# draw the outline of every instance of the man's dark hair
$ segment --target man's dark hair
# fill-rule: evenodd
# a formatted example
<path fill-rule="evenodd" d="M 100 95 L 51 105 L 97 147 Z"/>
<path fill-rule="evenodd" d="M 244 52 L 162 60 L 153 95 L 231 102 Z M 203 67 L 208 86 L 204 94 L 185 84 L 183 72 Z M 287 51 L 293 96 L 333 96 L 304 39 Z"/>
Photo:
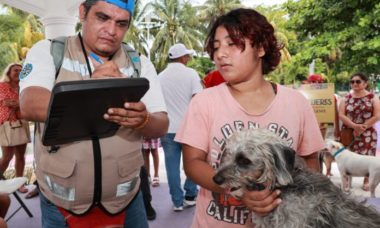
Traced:
<path fill-rule="evenodd" d="M 260 48 L 261 46 L 264 50 L 265 54 L 262 58 L 262 62 L 263 74 L 267 74 L 275 69 L 279 63 L 281 58 L 281 53 L 280 51 L 283 47 L 283 45 L 279 44 L 274 34 L 274 28 L 263 15 L 254 10 L 250 9 L 239 8 L 231 11 L 228 13 L 219 17 L 213 25 L 207 37 L 205 44 L 205 48 L 212 60 L 215 51 L 214 44 L 215 35 L 217 28 L 221 26 L 225 28 L 233 42 L 243 51 L 245 50 L 245 39 L 250 39 L 252 47 Z"/>
<path fill-rule="evenodd" d="M 102 1 L 100 0 L 87 0 L 82 3 L 85 8 L 85 17 L 87 17 L 87 15 L 91 7 L 97 3 L 95 2 Z"/>

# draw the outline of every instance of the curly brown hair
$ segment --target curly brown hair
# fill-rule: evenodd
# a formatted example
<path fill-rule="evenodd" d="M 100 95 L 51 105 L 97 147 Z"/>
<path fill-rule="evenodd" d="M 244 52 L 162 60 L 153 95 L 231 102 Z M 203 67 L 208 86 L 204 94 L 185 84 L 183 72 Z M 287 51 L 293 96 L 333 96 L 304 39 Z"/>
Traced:
<path fill-rule="evenodd" d="M 205 49 L 213 61 L 215 49 L 214 44 L 215 34 L 218 27 L 224 27 L 227 31 L 233 42 L 243 51 L 245 50 L 245 39 L 250 39 L 252 47 L 260 48 L 261 46 L 264 50 L 265 54 L 262 58 L 262 62 L 263 74 L 267 74 L 275 69 L 279 63 L 281 58 L 281 54 L 280 50 L 283 48 L 283 44 L 279 44 L 274 34 L 274 28 L 267 20 L 265 16 L 252 9 L 237 8 L 226 14 L 219 17 L 213 25 L 206 39 L 205 45 Z"/>

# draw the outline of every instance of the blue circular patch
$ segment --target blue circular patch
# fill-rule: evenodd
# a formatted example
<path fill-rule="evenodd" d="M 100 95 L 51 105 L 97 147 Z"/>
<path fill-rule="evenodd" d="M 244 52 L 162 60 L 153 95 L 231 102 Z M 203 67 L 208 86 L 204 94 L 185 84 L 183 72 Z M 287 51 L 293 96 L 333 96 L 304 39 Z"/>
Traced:
<path fill-rule="evenodd" d="M 19 79 L 21 80 L 27 77 L 31 72 L 33 68 L 33 65 L 30 63 L 26 63 L 28 64 L 24 64 L 23 68 L 19 74 Z"/>
<path fill-rule="evenodd" d="M 140 58 L 138 57 L 132 57 L 132 62 L 134 62 L 135 63 L 140 61 Z"/>

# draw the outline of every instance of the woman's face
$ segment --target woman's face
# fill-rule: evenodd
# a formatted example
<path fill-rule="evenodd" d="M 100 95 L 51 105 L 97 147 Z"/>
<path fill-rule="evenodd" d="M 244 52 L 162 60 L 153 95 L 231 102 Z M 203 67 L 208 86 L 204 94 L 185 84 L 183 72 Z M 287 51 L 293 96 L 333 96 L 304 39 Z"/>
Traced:
<path fill-rule="evenodd" d="M 253 48 L 249 41 L 251 40 L 245 39 L 245 50 L 243 51 L 234 43 L 225 27 L 222 26 L 217 28 L 215 35 L 214 42 L 214 46 L 215 50 L 213 58 L 217 68 L 223 76 L 225 80 L 231 84 L 234 84 L 250 80 L 254 74 L 258 74 L 262 77 L 262 64 L 261 57 L 266 53 L 261 49 Z"/>
<path fill-rule="evenodd" d="M 353 76 L 350 82 L 351 86 L 351 88 L 355 91 L 365 90 L 367 86 L 368 83 L 363 80 L 358 76 L 354 76 L 354 78 Z"/>
<path fill-rule="evenodd" d="M 20 65 L 15 65 L 13 66 L 12 66 L 9 72 L 9 75 L 8 75 L 11 82 L 18 82 L 19 80 L 19 74 L 22 68 Z"/>

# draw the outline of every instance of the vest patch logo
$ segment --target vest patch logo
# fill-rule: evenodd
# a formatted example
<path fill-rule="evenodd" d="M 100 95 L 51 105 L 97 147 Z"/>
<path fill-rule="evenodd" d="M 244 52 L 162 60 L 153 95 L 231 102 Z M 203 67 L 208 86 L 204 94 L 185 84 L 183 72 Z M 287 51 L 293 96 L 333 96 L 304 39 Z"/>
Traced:
<path fill-rule="evenodd" d="M 33 68 L 33 65 L 30 63 L 28 63 L 24 65 L 23 68 L 19 74 L 19 79 L 21 80 L 27 77 L 31 72 Z"/>
<path fill-rule="evenodd" d="M 140 61 L 140 58 L 138 57 L 132 57 L 132 62 L 134 62 L 135 63 Z"/>

